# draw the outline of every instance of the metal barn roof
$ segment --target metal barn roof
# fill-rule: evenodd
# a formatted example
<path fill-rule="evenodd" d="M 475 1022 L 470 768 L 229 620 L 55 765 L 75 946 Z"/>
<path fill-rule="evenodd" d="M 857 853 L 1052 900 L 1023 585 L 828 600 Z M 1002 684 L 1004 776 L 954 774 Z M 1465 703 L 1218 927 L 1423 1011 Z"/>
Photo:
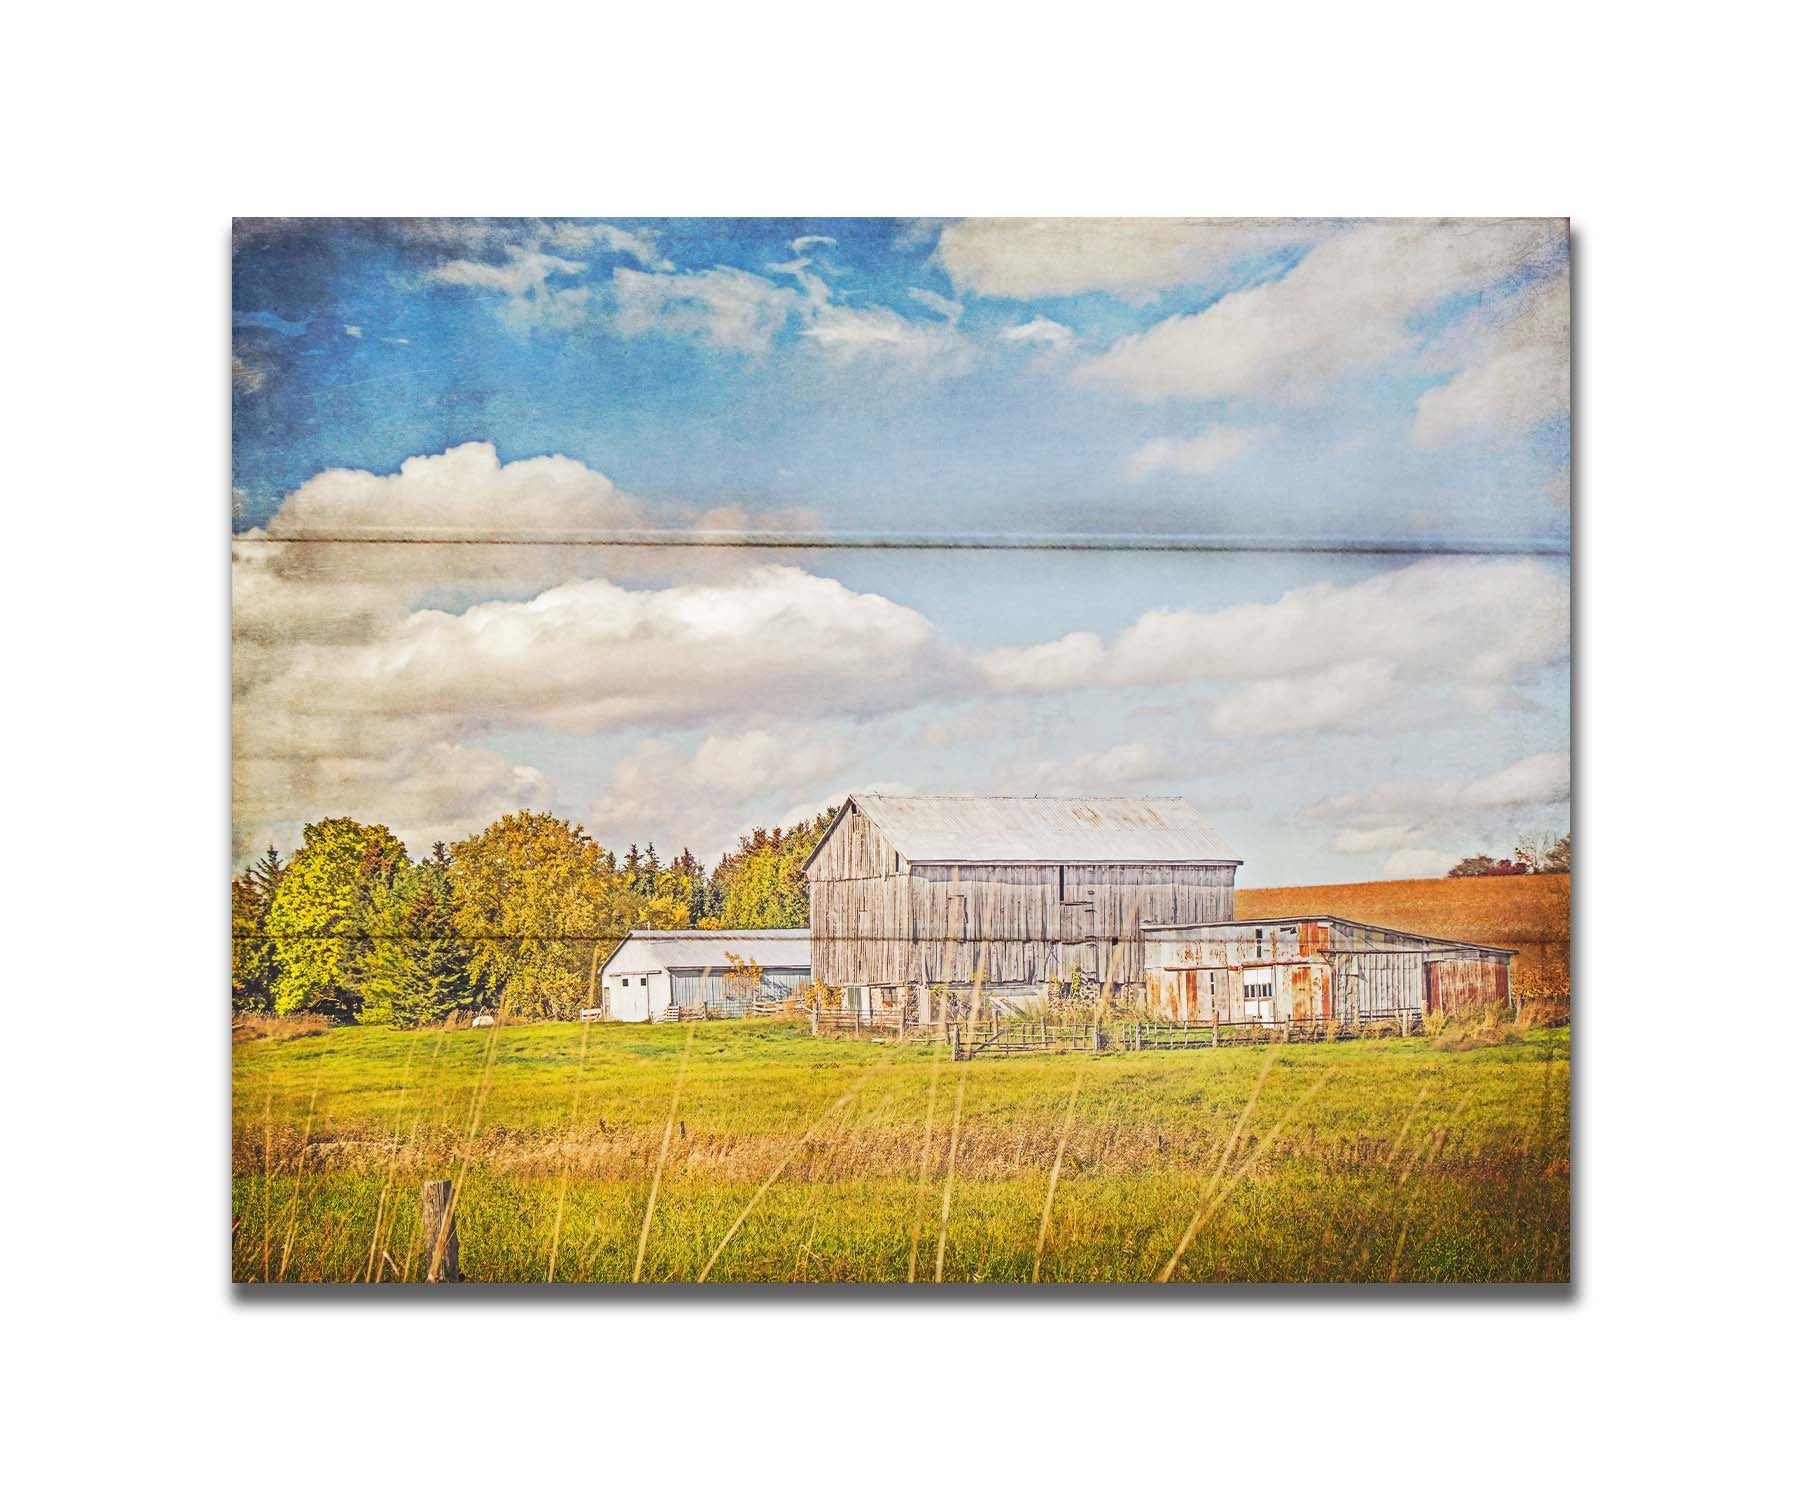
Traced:
<path fill-rule="evenodd" d="M 913 863 L 1242 863 L 1234 852 L 1181 796 L 1099 797 L 953 796 L 910 796 L 862 793 L 847 800 L 872 820 L 902 857 Z"/>
<path fill-rule="evenodd" d="M 736 930 L 634 930 L 607 961 L 608 968 L 635 944 L 649 944 L 645 957 L 650 965 L 659 969 L 710 969 L 720 972 L 731 966 L 727 951 L 756 963 L 766 969 L 809 969 L 811 960 L 811 936 L 809 928 L 792 929 Z"/>
<path fill-rule="evenodd" d="M 1232 929 L 1257 929 L 1264 930 L 1295 926 L 1301 923 L 1356 929 L 1389 937 L 1434 943 L 1449 947 L 1471 949 L 1487 953 L 1516 956 L 1517 950 L 1464 940 L 1389 928 L 1375 924 L 1328 914 L 1277 917 L 1237 918 L 1225 921 L 1167 924 L 1144 924 L 1142 930 L 1146 934 Z"/>

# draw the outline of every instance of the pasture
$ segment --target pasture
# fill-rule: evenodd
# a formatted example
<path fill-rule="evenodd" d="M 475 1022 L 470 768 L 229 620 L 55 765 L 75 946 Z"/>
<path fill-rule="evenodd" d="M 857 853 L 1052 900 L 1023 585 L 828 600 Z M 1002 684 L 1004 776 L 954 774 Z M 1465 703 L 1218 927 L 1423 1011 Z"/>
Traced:
<path fill-rule="evenodd" d="M 232 1268 L 237 1282 L 422 1281 L 420 1182 L 444 1176 L 458 1182 L 462 1269 L 473 1281 L 846 1282 L 1176 1282 L 1560 1282 L 1570 1275 L 1568 1030 L 1540 1029 L 1457 1051 L 1445 1038 L 950 1062 L 941 1047 L 814 1039 L 786 1021 L 665 1026 L 547 1023 L 462 1031 L 340 1027 L 319 1034 L 241 1042 L 233 1048 Z"/>

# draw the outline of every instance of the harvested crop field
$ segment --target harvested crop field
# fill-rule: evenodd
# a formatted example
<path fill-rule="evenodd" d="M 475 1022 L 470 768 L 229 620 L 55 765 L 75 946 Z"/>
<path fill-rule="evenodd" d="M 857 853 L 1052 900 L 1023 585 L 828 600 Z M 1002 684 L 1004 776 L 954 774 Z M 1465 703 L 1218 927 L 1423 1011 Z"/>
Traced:
<path fill-rule="evenodd" d="M 1515 984 L 1523 993 L 1567 995 L 1570 969 L 1570 877 L 1565 874 L 1425 879 L 1237 890 L 1234 911 L 1238 920 L 1271 919 L 1328 914 L 1404 930 L 1517 950 L 1512 972 Z"/>

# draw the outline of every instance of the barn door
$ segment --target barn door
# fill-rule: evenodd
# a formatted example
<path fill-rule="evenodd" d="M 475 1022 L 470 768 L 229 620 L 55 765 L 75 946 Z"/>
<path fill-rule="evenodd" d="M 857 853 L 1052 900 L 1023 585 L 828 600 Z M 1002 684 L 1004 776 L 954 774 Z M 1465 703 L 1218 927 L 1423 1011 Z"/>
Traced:
<path fill-rule="evenodd" d="M 1314 998 L 1314 970 L 1301 965 L 1291 970 L 1291 1016 L 1296 1021 L 1307 1021 L 1313 1018 Z"/>

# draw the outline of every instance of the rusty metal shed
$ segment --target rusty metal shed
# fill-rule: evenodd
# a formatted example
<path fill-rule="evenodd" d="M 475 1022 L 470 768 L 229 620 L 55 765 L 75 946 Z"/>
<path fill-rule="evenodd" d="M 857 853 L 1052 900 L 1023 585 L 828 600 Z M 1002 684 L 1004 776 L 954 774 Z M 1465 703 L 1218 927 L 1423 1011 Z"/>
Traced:
<path fill-rule="evenodd" d="M 1146 997 L 1154 1014 L 1193 1025 L 1216 1017 L 1221 1022 L 1310 1023 L 1334 1019 L 1354 1023 L 1393 1018 L 1405 1026 L 1431 1013 L 1455 1014 L 1510 1002 L 1510 950 L 1385 928 L 1328 915 L 1322 916 L 1150 926 L 1143 929 Z"/>

